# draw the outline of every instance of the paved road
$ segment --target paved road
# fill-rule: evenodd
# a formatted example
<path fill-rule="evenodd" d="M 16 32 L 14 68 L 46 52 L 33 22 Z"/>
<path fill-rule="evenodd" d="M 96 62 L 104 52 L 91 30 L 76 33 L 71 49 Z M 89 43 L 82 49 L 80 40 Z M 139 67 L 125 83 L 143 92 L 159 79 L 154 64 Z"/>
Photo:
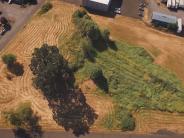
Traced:
<path fill-rule="evenodd" d="M 21 19 L 20 17 L 18 20 L 16 20 L 12 27 L 12 29 L 5 34 L 0 40 L 0 51 L 6 46 L 11 39 L 13 39 L 13 38 L 17 33 L 17 32 L 21 30 L 30 18 L 38 9 L 39 8 L 40 8 L 44 1 L 45 0 L 38 0 L 38 4 L 36 5 L 32 5 L 32 6 L 27 8 L 26 11 L 27 12 L 22 13 Z M 0 5 L 3 7 L 3 4 Z M 12 15 L 14 14 L 13 12 Z M 12 6 L 11 4 L 10 6 Z"/>
<path fill-rule="evenodd" d="M 179 136 L 177 135 L 172 134 L 168 135 L 167 134 L 163 135 L 153 134 L 155 135 L 142 135 L 130 134 L 118 132 L 105 133 L 101 133 L 91 132 L 91 133 L 84 136 L 80 136 L 80 138 L 184 138 L 184 135 Z M 43 133 L 42 138 L 75 138 L 77 137 L 73 135 L 73 134 L 69 132 L 55 131 L 48 131 Z M 0 129 L 0 138 L 15 138 L 13 131 L 9 129 Z"/>

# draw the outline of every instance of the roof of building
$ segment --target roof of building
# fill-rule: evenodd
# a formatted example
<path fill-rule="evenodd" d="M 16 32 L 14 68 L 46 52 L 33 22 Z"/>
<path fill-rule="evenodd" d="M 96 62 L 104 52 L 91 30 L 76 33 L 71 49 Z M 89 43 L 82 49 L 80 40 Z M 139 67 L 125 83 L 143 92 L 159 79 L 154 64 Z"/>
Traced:
<path fill-rule="evenodd" d="M 153 12 L 152 19 L 152 20 L 156 20 L 168 23 L 177 23 L 177 17 L 168 15 L 158 12 Z"/>
<path fill-rule="evenodd" d="M 108 5 L 109 5 L 109 4 L 111 0 L 89 0 L 91 1 L 103 4 Z"/>

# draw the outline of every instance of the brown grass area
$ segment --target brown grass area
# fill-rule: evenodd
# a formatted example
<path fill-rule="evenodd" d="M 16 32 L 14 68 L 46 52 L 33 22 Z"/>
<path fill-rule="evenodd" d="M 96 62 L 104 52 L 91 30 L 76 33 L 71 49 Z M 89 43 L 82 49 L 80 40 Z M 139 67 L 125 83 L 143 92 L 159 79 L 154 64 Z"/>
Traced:
<path fill-rule="evenodd" d="M 12 53 L 16 55 L 20 63 L 24 64 L 24 72 L 23 76 L 19 77 L 15 77 L 12 81 L 7 80 L 5 73 L 6 68 L 4 64 L 0 60 L 0 111 L 4 111 L 13 108 L 22 102 L 27 101 L 31 101 L 33 109 L 37 112 L 40 117 L 41 115 L 41 125 L 45 128 L 59 128 L 55 122 L 52 117 L 52 113 L 51 109 L 49 109 L 47 100 L 45 100 L 42 94 L 32 86 L 32 73 L 28 66 L 30 63 L 31 55 L 35 47 L 40 47 L 43 43 L 47 43 L 50 45 L 58 45 L 59 37 L 63 38 L 63 41 L 72 34 L 73 30 L 73 26 L 71 22 L 71 16 L 77 7 L 73 5 L 62 2 L 59 0 L 52 0 L 53 5 L 53 9 L 44 15 L 40 16 L 35 15 L 32 19 L 21 32 L 19 32 L 15 39 L 11 41 L 7 48 L 1 52 L 1 55 L 8 53 Z M 99 97 L 93 97 L 93 94 L 87 93 L 87 100 L 94 105 L 94 109 L 97 106 L 101 107 L 100 99 L 103 99 Z M 6 127 L 6 124 L 4 124 L 2 118 L 0 118 L 0 127 Z M 99 99 L 99 103 L 93 104 L 93 99 Z M 96 111 L 100 114 L 102 112 Z M 103 100 L 102 104 L 105 101 Z"/>
<path fill-rule="evenodd" d="M 159 133 L 159 131 L 172 132 L 183 133 L 184 131 L 184 116 L 180 114 L 174 113 L 168 113 L 156 111 L 142 111 L 135 114 L 136 120 L 136 124 L 137 124 L 135 132 L 138 133 Z"/>

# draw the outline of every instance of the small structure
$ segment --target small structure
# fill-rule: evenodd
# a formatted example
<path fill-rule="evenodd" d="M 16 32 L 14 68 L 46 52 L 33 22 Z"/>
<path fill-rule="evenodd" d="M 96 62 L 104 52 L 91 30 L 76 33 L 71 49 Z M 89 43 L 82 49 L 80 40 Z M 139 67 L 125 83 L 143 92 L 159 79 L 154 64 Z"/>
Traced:
<path fill-rule="evenodd" d="M 161 0 L 162 2 L 167 3 L 167 7 L 170 8 L 176 8 L 176 9 L 180 8 L 184 8 L 184 0 Z"/>
<path fill-rule="evenodd" d="M 177 32 L 180 33 L 182 32 L 182 19 L 180 18 L 178 19 L 177 17 L 168 15 L 158 12 L 153 12 L 152 19 L 152 23 L 155 24 L 162 26 L 167 27 L 170 25 L 176 26 Z"/>
<path fill-rule="evenodd" d="M 83 0 L 83 4 L 81 4 L 85 7 L 87 7 L 87 8 L 96 10 L 106 12 L 108 11 L 111 3 L 111 0 Z"/>

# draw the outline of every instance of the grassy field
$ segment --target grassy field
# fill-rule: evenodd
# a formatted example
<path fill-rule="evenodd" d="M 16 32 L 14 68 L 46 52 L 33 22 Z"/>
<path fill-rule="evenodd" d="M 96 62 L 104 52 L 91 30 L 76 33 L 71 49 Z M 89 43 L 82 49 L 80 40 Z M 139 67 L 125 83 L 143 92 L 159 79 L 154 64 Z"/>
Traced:
<path fill-rule="evenodd" d="M 154 61 L 152 57 L 142 48 L 130 45 L 126 43 L 122 42 L 115 42 L 113 47 L 109 47 L 103 51 L 95 50 L 95 56 L 93 61 L 88 60 L 83 58 L 84 57 L 80 46 L 80 41 L 85 38 L 77 36 L 79 35 L 74 34 L 68 41 L 61 46 L 61 53 L 65 53 L 65 57 L 73 57 L 71 58 L 76 60 L 68 60 L 72 64 L 81 64 L 80 69 L 76 73 L 77 82 L 80 83 L 86 80 L 90 80 L 90 75 L 91 69 L 95 66 L 100 67 L 103 71 L 104 76 L 103 83 L 96 83 L 99 88 L 98 90 L 105 93 L 109 93 L 113 97 L 115 105 L 116 105 L 114 111 L 107 116 L 104 120 L 104 124 L 106 128 L 121 129 L 125 130 L 128 129 L 133 129 L 128 127 L 131 125 L 134 125 L 134 119 L 133 114 L 137 111 L 145 109 L 151 110 L 155 110 L 171 112 L 184 112 L 183 102 L 184 94 L 184 88 L 180 80 L 177 79 L 175 75 L 168 71 L 153 63 Z M 108 89 L 104 92 L 104 87 Z"/>

